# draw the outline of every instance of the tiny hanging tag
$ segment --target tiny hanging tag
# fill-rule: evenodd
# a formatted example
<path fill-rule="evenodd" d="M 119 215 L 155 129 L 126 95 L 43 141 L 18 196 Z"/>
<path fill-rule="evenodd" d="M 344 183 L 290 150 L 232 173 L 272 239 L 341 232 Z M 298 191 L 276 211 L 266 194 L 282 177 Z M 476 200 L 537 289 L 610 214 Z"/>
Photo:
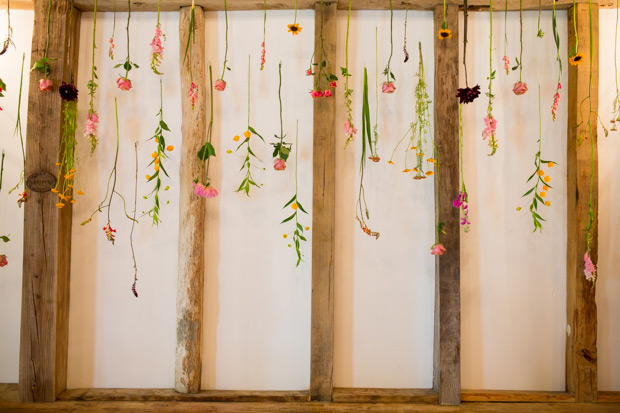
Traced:
<path fill-rule="evenodd" d="M 55 176 L 48 172 L 36 172 L 26 177 L 26 187 L 31 190 L 37 192 L 46 192 L 51 190 L 55 186 L 56 182 Z"/>

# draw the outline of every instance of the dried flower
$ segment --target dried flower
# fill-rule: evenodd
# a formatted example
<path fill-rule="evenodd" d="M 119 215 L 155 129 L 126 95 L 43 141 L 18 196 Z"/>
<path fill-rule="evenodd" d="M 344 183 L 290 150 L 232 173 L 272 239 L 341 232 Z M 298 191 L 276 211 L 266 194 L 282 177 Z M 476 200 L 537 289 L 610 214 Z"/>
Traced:
<path fill-rule="evenodd" d="M 331 90 L 327 89 L 323 92 L 323 96 L 326 97 L 331 97 L 332 95 L 332 94 Z"/>
<path fill-rule="evenodd" d="M 333 81 L 329 83 L 329 87 L 332 88 L 336 88 L 337 86 L 337 82 L 335 81 Z"/>
<path fill-rule="evenodd" d="M 113 61 L 114 57 L 114 47 L 115 49 L 114 39 L 115 38 L 111 37 L 109 39 L 109 45 L 110 43 L 108 54 L 111 60 L 112 59 Z"/>
<path fill-rule="evenodd" d="M 510 61 L 508 56 L 504 56 L 503 58 L 504 64 L 504 68 L 508 76 L 510 69 Z"/>
<path fill-rule="evenodd" d="M 197 88 L 197 87 L 193 81 L 190 88 L 188 91 L 188 96 L 189 98 L 193 109 L 195 105 L 195 103 L 198 97 Z"/>
<path fill-rule="evenodd" d="M 0 267 L 4 267 L 4 266 L 8 265 L 8 260 L 6 255 L 2 254 L 0 254 Z"/>
<path fill-rule="evenodd" d="M 103 229 L 106 235 L 108 241 L 112 242 L 113 245 L 115 241 L 115 234 L 117 231 L 111 227 L 111 224 L 109 220 L 107 224 L 107 225 L 103 227 Z"/>
<path fill-rule="evenodd" d="M 62 82 L 62 84 L 59 88 L 59 93 L 62 99 L 68 101 L 76 101 L 78 97 L 78 90 L 73 85 Z"/>
<path fill-rule="evenodd" d="M 557 87 L 556 92 L 554 95 L 554 101 L 551 109 L 552 115 L 553 120 L 555 121 L 558 107 L 559 106 L 560 96 L 561 83 L 558 83 Z"/>
<path fill-rule="evenodd" d="M 260 70 L 263 70 L 266 62 L 266 55 L 265 42 L 263 41 L 261 45 L 262 49 L 261 54 L 261 61 Z"/>

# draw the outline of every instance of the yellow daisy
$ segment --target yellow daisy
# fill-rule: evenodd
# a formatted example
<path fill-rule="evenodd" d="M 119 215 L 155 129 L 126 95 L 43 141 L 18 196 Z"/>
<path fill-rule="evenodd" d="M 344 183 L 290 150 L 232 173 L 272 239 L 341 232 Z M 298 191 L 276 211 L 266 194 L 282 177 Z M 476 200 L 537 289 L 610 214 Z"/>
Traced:
<path fill-rule="evenodd" d="M 302 29 L 303 28 L 299 26 L 299 23 L 295 23 L 293 24 L 288 24 L 288 32 L 290 32 L 294 35 L 298 35 L 301 31 Z"/>

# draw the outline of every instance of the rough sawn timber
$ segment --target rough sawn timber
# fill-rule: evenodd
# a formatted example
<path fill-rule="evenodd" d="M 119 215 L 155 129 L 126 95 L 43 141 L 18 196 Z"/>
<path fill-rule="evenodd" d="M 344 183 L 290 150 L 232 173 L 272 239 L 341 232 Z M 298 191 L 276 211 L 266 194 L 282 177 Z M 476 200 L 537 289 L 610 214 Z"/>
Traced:
<path fill-rule="evenodd" d="M 597 309 L 595 299 L 595 289 L 584 277 L 584 256 L 586 249 L 586 227 L 589 215 L 588 210 L 591 177 L 593 185 L 592 208 L 594 212 L 594 220 L 592 233 L 591 258 L 595 264 L 598 259 L 598 155 L 597 151 L 598 73 L 599 44 L 598 39 L 598 8 L 592 8 L 593 29 L 592 34 L 593 56 L 591 93 L 591 101 L 583 101 L 589 96 L 590 82 L 590 66 L 589 47 L 590 43 L 589 10 L 587 5 L 577 4 L 576 9 L 570 8 L 568 19 L 570 23 L 575 15 L 579 42 L 579 51 L 585 54 L 584 62 L 577 66 L 568 65 L 568 117 L 567 140 L 567 283 L 566 288 L 567 314 L 566 365 L 566 390 L 575 395 L 576 402 L 597 402 Z M 575 33 L 573 24 L 568 24 L 569 31 L 567 45 L 569 52 L 575 43 Z M 591 106 L 590 120 L 592 127 L 591 131 L 586 131 L 586 123 L 590 102 Z M 579 135 L 585 131 L 587 138 L 579 145 Z M 585 119 L 579 126 L 580 119 Z"/>
<path fill-rule="evenodd" d="M 182 393 L 195 393 L 200 391 L 202 366 L 202 345 L 204 270 L 205 199 L 195 195 L 191 184 L 199 172 L 201 161 L 197 155 L 206 136 L 206 115 L 205 36 L 204 14 L 201 7 L 195 7 L 195 41 L 186 58 L 184 53 L 180 53 L 182 104 L 182 149 L 180 169 L 180 181 L 179 220 L 180 219 L 178 249 L 179 253 L 176 309 L 177 315 L 175 374 L 175 389 Z M 189 27 L 191 7 L 181 9 L 179 27 L 180 50 L 184 51 L 190 34 Z M 198 98 L 193 109 L 187 95 L 191 85 L 189 64 L 192 68 L 193 80 L 197 87 Z"/>
<path fill-rule="evenodd" d="M 332 390 L 334 343 L 334 275 L 335 239 L 335 99 L 314 99 L 313 118 L 313 207 L 312 268 L 311 329 L 311 350 L 310 393 L 312 400 L 332 401 Z M 333 65 L 336 61 L 336 3 L 326 3 L 321 6 L 317 2 L 315 16 L 315 54 L 317 61 L 321 60 L 322 53 L 319 38 L 322 31 L 324 41 L 323 46 L 327 58 Z"/>
<path fill-rule="evenodd" d="M 24 241 L 19 373 L 19 399 L 24 402 L 53 402 L 58 394 L 66 389 L 67 367 L 72 207 L 71 202 L 61 209 L 57 208 L 58 196 L 50 191 L 36 192 L 28 190 L 28 199 L 24 207 Z M 49 78 L 53 80 L 54 86 L 52 92 L 40 92 L 39 80 L 43 75 L 37 71 L 31 72 L 29 83 L 25 174 L 26 178 L 36 172 L 48 172 L 55 176 L 59 173 L 56 164 L 61 141 L 63 117 L 62 111 L 63 103 L 57 90 L 62 81 L 77 84 L 80 13 L 71 7 L 71 2 L 61 0 L 52 2 L 50 15 L 48 56 L 50 60 L 51 72 Z M 35 21 L 33 31 L 31 61 L 35 62 L 43 57 L 47 38 L 48 1 L 36 0 L 34 9 Z"/>

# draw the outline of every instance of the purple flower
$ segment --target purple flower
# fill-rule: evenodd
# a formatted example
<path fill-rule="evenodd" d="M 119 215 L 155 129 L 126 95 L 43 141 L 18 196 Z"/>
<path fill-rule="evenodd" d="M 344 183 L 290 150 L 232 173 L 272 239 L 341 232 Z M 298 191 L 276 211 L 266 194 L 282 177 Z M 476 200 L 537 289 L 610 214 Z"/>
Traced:
<path fill-rule="evenodd" d="M 465 104 L 473 102 L 477 98 L 479 97 L 480 93 L 480 87 L 481 86 L 477 85 L 472 88 L 466 87 L 468 88 L 461 88 L 457 89 L 457 96 L 461 104 L 465 103 Z"/>

